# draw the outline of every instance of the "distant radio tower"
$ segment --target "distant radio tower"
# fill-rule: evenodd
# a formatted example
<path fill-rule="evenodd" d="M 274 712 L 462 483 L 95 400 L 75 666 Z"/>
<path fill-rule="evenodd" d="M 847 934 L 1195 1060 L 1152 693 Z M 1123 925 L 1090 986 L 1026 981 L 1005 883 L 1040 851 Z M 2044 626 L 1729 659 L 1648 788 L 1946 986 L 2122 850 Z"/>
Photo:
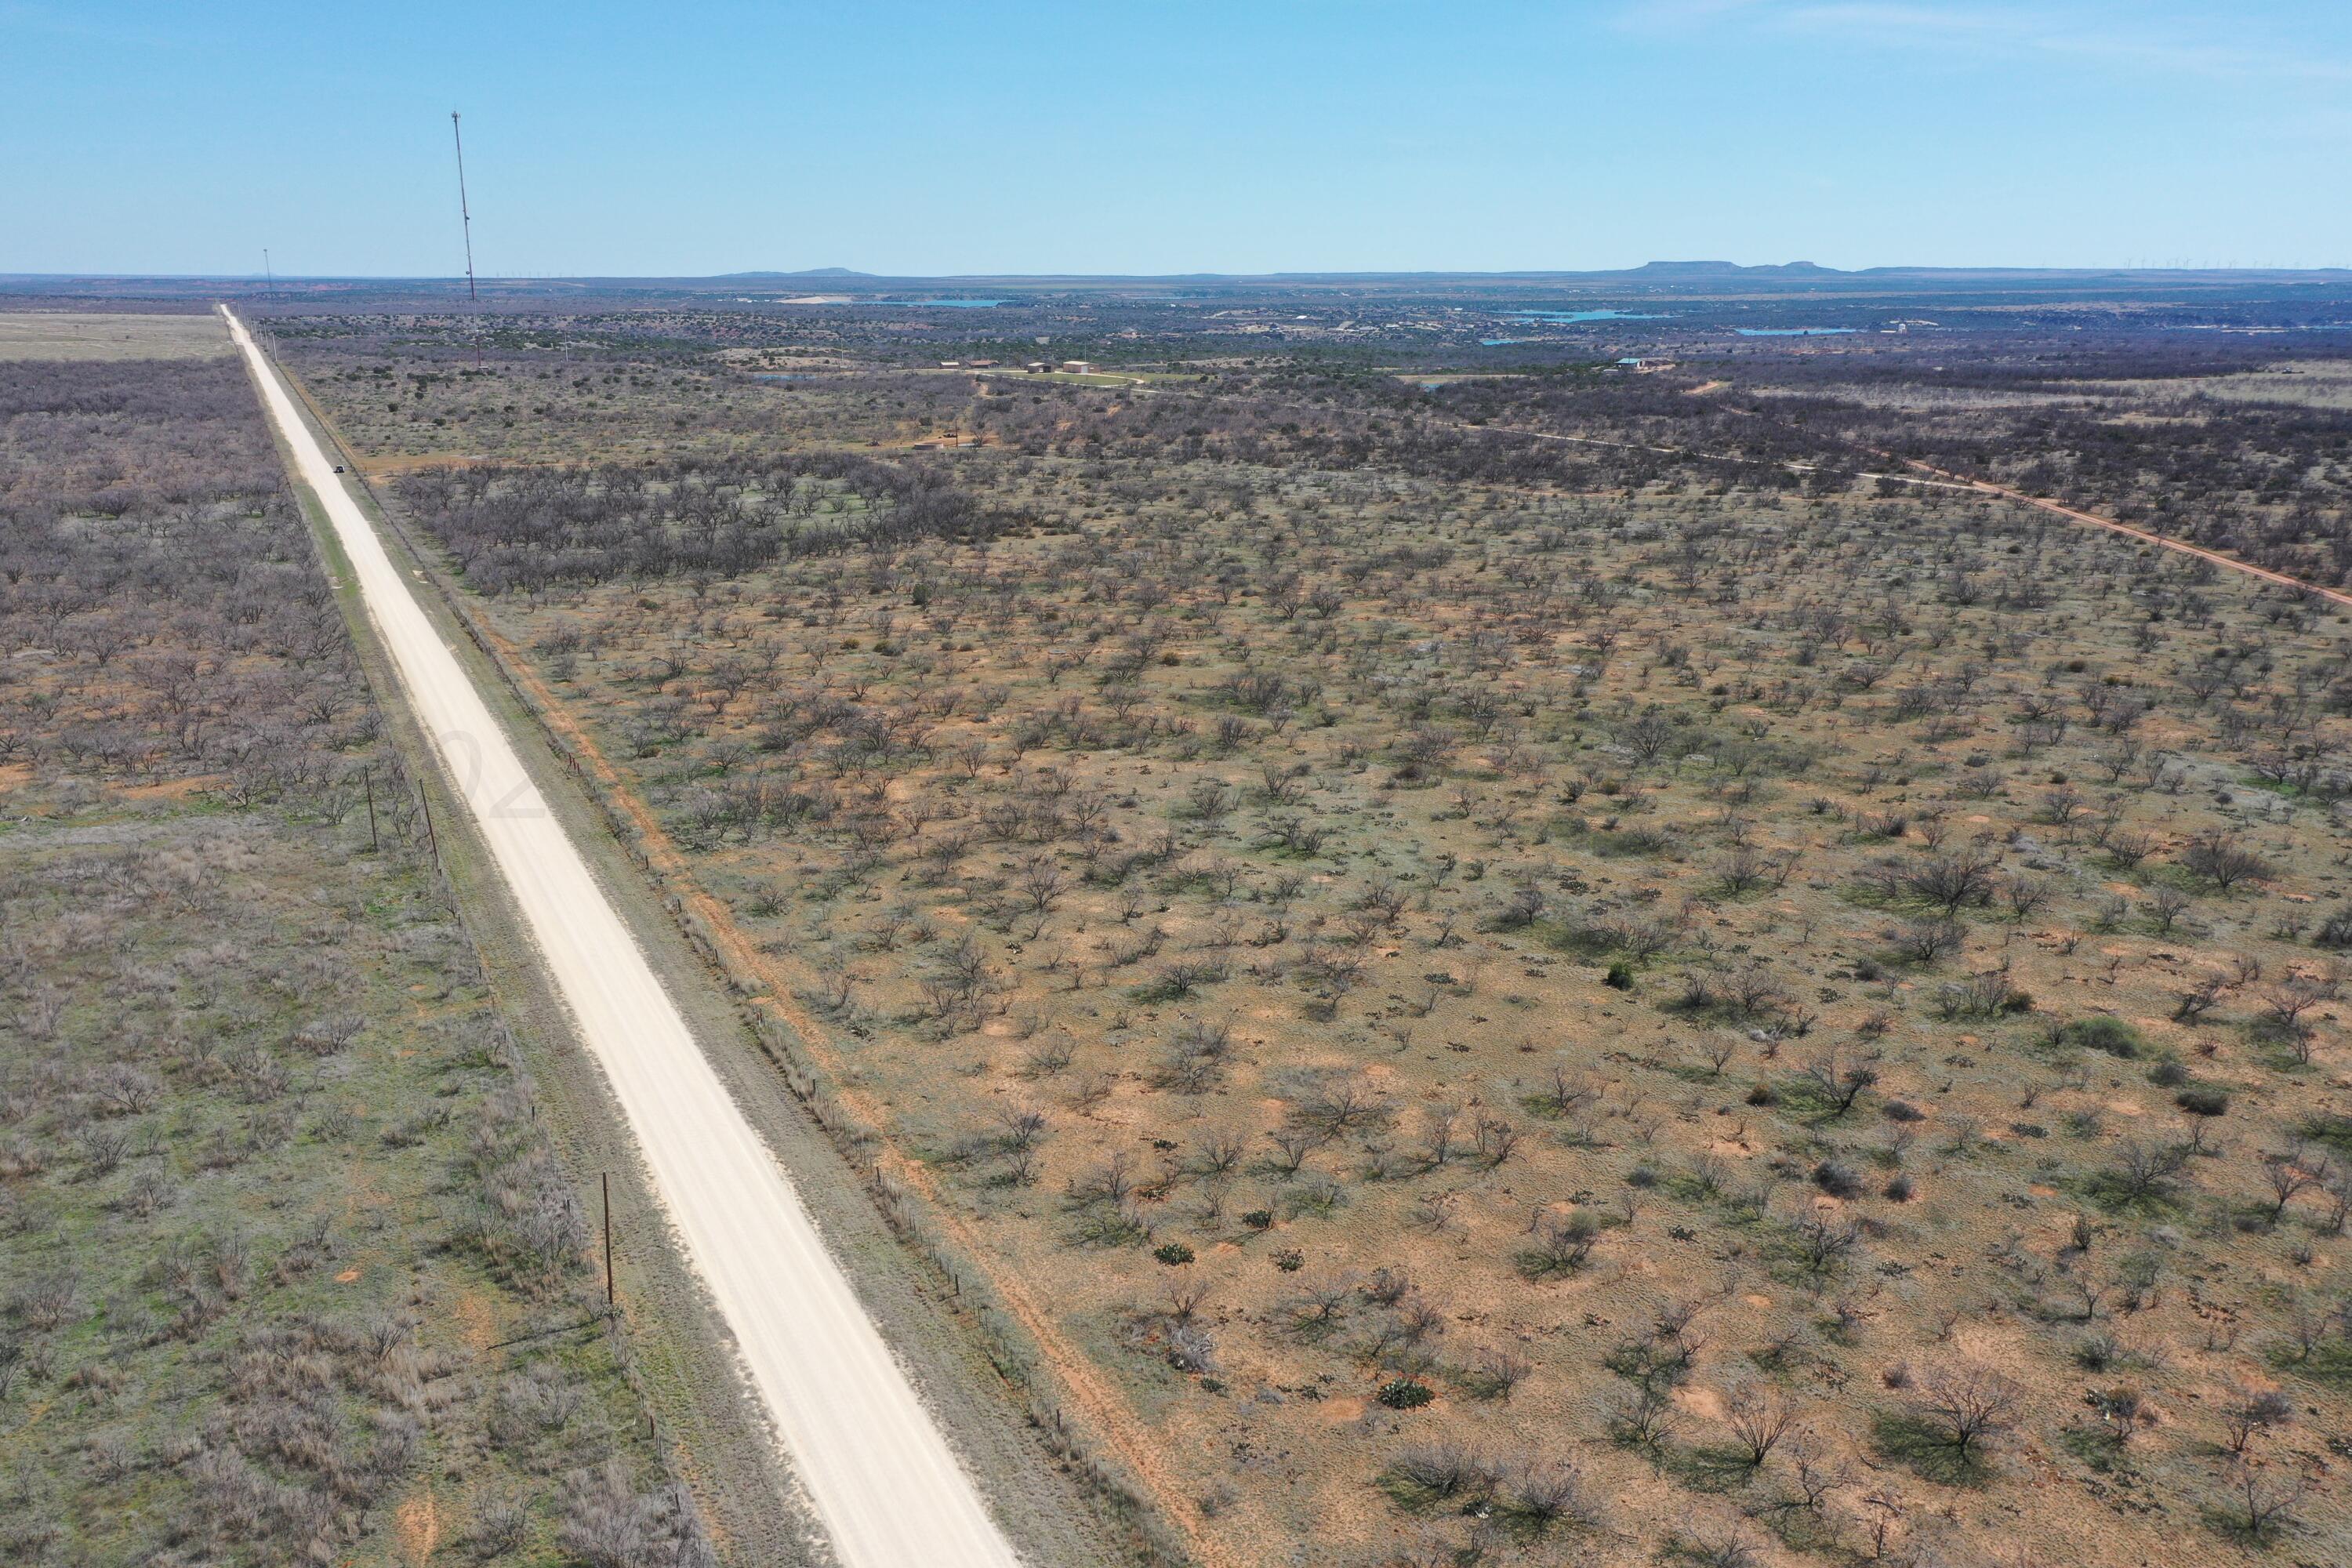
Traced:
<path fill-rule="evenodd" d="M 451 115 L 461 201 L 461 222 L 463 229 L 469 297 L 469 301 L 477 301 L 474 265 L 470 246 L 470 216 L 466 192 L 459 113 L 453 110 Z"/>
<path fill-rule="evenodd" d="M 264 247 L 265 262 L 266 298 L 274 302 L 274 271 L 270 260 L 268 247 Z"/>

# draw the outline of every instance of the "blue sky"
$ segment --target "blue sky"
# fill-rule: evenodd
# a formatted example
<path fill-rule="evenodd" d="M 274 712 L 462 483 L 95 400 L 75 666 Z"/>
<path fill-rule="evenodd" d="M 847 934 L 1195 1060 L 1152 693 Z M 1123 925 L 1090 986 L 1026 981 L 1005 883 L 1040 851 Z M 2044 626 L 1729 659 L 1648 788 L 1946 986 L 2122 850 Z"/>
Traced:
<path fill-rule="evenodd" d="M 257 272 L 264 245 L 285 274 L 446 275 L 460 270 L 447 111 L 464 110 L 478 261 L 484 275 L 677 275 L 834 265 L 892 273 L 1582 268 L 1691 258 L 1861 265 L 2352 264 L 2352 6 L 2342 0 L 1603 0 L 1522 5 L 1504 0 L 1192 0 L 1187 4 L 139 4 L 121 0 L 0 0 L 0 166 L 7 170 L 0 271 Z"/>

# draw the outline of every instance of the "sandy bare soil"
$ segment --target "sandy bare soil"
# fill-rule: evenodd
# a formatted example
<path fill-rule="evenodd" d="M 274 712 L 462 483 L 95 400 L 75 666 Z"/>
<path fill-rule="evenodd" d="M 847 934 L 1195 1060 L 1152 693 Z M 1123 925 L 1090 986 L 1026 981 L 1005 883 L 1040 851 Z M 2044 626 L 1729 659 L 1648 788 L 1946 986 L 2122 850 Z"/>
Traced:
<path fill-rule="evenodd" d="M 242 323 L 229 321 L 304 479 L 320 495 L 416 712 L 446 763 L 634 1132 L 669 1217 L 737 1338 L 745 1366 L 841 1559 L 855 1566 L 1012 1564 L 1016 1557 L 814 1228 L 788 1178 L 729 1097 L 657 978 L 455 658 L 445 647 Z"/>

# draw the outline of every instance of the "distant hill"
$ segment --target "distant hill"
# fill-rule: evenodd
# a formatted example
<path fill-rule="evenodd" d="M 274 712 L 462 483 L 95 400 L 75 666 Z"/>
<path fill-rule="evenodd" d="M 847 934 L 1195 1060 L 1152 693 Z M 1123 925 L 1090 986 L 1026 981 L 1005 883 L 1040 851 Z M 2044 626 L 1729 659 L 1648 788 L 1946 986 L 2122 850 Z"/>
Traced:
<path fill-rule="evenodd" d="M 1690 261 L 1653 261 L 1629 270 L 1628 276 L 1681 279 L 1722 276 L 1843 276 L 1839 269 L 1824 268 L 1806 260 L 1781 264 L 1744 265 L 1717 260 L 1694 260 Z"/>
<path fill-rule="evenodd" d="M 740 271 L 716 276 L 723 279 L 870 279 L 877 275 L 840 267 L 828 267 L 791 271 L 765 270 Z"/>

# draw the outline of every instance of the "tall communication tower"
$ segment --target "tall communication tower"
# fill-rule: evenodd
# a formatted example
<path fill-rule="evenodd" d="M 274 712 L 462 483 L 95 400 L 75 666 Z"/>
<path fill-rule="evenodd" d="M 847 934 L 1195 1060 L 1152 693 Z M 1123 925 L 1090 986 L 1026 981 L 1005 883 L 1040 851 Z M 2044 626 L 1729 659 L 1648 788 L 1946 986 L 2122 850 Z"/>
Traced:
<path fill-rule="evenodd" d="M 451 115 L 461 202 L 461 222 L 463 229 L 468 286 L 469 301 L 477 301 L 474 265 L 470 245 L 470 215 L 466 192 L 459 112 L 453 110 Z"/>

